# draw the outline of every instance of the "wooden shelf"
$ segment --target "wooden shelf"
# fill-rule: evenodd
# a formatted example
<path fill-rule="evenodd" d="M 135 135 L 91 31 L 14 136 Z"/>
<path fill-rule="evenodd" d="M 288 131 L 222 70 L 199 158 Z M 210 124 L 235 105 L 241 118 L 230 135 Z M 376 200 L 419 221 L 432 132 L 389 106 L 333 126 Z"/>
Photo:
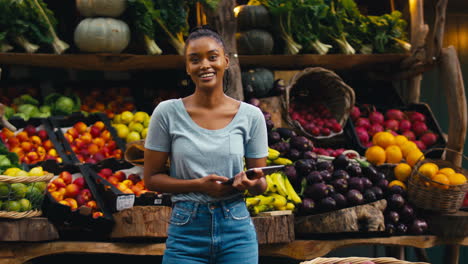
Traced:
<path fill-rule="evenodd" d="M 184 70 L 185 64 L 183 56 L 175 55 L 162 55 L 156 56 L 125 54 L 66 54 L 62 55 L 50 54 L 5 53 L 0 53 L 0 65 L 25 65 L 43 67 L 64 68 L 84 70 L 113 71 L 145 70 L 176 69 Z M 334 70 L 365 68 L 378 64 L 386 65 L 391 64 L 396 65 L 410 55 L 404 54 L 386 54 L 364 55 L 345 55 L 341 54 L 327 55 L 321 55 L 308 54 L 304 55 L 265 55 L 239 56 L 239 61 L 242 67 L 262 67 L 278 69 L 301 69 L 312 66 L 318 66 Z"/>
<path fill-rule="evenodd" d="M 54 241 L 53 242 L 37 243 L 0 243 L 0 262 L 10 264 L 19 264 L 38 257 L 56 254 L 72 253 L 105 254 L 142 255 L 148 255 L 159 256 L 164 253 L 165 243 L 154 243 L 90 242 Z M 265 245 L 260 245 L 260 255 L 264 256 L 287 257 L 302 260 L 308 260 L 325 255 L 331 251 L 338 248 L 359 245 L 383 245 L 408 246 L 422 248 L 428 248 L 439 245 L 452 244 L 468 246 L 468 237 L 460 238 L 443 238 L 432 236 L 394 236 L 396 237 L 376 238 L 365 238 L 334 240 L 297 240 L 290 243 Z"/>

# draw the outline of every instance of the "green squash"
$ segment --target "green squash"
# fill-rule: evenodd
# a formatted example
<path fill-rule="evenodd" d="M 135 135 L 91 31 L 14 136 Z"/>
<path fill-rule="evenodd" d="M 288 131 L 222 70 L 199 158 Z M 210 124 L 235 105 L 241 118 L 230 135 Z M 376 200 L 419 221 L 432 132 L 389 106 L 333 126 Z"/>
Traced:
<path fill-rule="evenodd" d="M 239 11 L 237 15 L 237 20 L 239 32 L 240 31 L 251 29 L 267 29 L 271 27 L 271 21 L 270 14 L 268 10 L 265 6 L 261 5 L 242 5 L 238 7 Z"/>
<path fill-rule="evenodd" d="M 267 69 L 263 68 L 256 68 L 246 71 L 242 72 L 242 83 L 244 91 L 246 97 L 257 97 L 259 98 L 267 96 L 271 91 L 273 87 L 274 83 L 274 76 L 273 72 Z"/>
<path fill-rule="evenodd" d="M 257 29 L 253 29 L 244 32 L 240 32 L 236 34 L 237 48 L 239 55 L 270 55 L 273 51 L 274 41 L 272 35 L 268 31 Z"/>

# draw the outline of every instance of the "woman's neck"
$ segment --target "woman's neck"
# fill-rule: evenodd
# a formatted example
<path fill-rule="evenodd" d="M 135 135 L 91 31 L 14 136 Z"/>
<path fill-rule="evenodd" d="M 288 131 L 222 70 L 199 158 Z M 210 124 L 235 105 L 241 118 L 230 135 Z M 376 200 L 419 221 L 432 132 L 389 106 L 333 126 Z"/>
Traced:
<path fill-rule="evenodd" d="M 226 103 L 227 97 L 222 90 L 217 89 L 213 91 L 204 91 L 196 90 L 194 94 L 192 96 L 193 104 L 205 108 L 215 108 Z"/>

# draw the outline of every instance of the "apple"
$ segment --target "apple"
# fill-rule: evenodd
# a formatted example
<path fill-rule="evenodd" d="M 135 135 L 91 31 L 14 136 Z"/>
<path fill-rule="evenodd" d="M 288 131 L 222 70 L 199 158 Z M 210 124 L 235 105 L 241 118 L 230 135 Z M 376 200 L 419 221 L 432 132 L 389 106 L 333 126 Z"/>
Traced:
<path fill-rule="evenodd" d="M 120 182 L 124 181 L 127 177 L 125 173 L 122 171 L 118 171 L 114 173 L 113 176 L 117 178 L 119 182 Z"/>
<path fill-rule="evenodd" d="M 107 177 L 112 176 L 113 173 L 111 169 L 107 168 L 104 168 L 100 170 L 99 173 L 103 173 L 102 174 L 106 176 L 103 178 L 109 178 Z"/>
<path fill-rule="evenodd" d="M 80 193 L 80 189 L 82 189 L 77 184 L 71 183 L 72 184 L 68 184 L 65 189 L 66 189 L 66 193 L 63 195 L 68 198 L 72 198 L 76 196 Z"/>
<path fill-rule="evenodd" d="M 86 183 L 83 177 L 78 177 L 80 178 L 76 178 L 73 182 L 73 184 L 77 185 L 80 189 L 80 190 L 83 189 Z"/>
<path fill-rule="evenodd" d="M 48 140 L 48 135 L 46 130 L 39 130 L 37 133 L 37 134 L 39 137 L 43 142 L 47 140 Z"/>
<path fill-rule="evenodd" d="M 133 184 L 135 184 L 141 181 L 141 177 L 137 174 L 133 174 L 135 173 L 131 174 L 130 174 L 127 179 L 131 180 Z"/>
<path fill-rule="evenodd" d="M 26 125 L 26 127 L 22 130 L 25 131 L 26 131 L 29 137 L 30 137 L 36 134 L 37 132 L 36 127 L 35 127 L 31 125 Z"/>
<path fill-rule="evenodd" d="M 90 190 L 88 189 L 82 189 L 80 193 L 86 201 L 90 201 L 92 198 L 92 194 Z"/>
<path fill-rule="evenodd" d="M 73 177 L 71 173 L 67 171 L 64 171 L 59 174 L 59 178 L 61 178 L 64 182 L 67 185 L 71 183 L 73 179 Z"/>
<path fill-rule="evenodd" d="M 90 132 L 91 136 L 94 138 L 96 138 L 100 136 L 101 132 L 101 130 L 97 127 L 93 125 L 92 127 L 91 125 Z"/>
<path fill-rule="evenodd" d="M 97 205 L 96 201 L 92 200 L 90 201 L 89 201 L 84 205 L 92 209 L 97 209 Z"/>
<path fill-rule="evenodd" d="M 77 200 L 78 206 L 82 206 L 84 205 L 88 202 L 82 194 L 78 194 L 75 198 L 76 202 Z"/>
<path fill-rule="evenodd" d="M 114 140 L 110 140 L 112 141 L 107 142 L 106 146 L 109 150 L 109 152 L 111 152 L 117 148 L 116 142 Z"/>
<path fill-rule="evenodd" d="M 66 201 L 67 201 L 70 206 L 72 211 L 76 210 L 78 208 L 78 204 L 76 200 L 72 198 L 67 198 L 63 200 Z"/>
<path fill-rule="evenodd" d="M 59 177 L 59 178 L 54 179 L 52 182 L 56 187 L 57 190 L 61 188 L 65 188 L 67 184 L 66 185 L 63 179 Z"/>

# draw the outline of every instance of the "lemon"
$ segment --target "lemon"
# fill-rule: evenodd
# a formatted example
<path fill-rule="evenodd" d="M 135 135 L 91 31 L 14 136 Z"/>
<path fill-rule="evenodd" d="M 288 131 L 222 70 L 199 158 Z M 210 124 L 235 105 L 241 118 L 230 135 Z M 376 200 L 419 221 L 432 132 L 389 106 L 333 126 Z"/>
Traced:
<path fill-rule="evenodd" d="M 30 175 L 28 176 L 42 176 L 44 175 L 43 168 L 40 166 L 36 167 L 35 167 L 30 170 L 28 174 Z"/>
<path fill-rule="evenodd" d="M 405 136 L 401 135 L 397 135 L 396 137 L 395 135 L 395 144 L 401 147 L 406 143 L 408 142 L 408 140 Z"/>
<path fill-rule="evenodd" d="M 428 162 L 429 163 L 425 163 L 418 168 L 418 172 L 423 175 L 431 179 L 435 176 L 434 175 L 438 173 L 438 167 L 436 164 Z"/>
<path fill-rule="evenodd" d="M 145 112 L 143 112 L 139 111 L 138 113 L 137 111 L 133 117 L 133 120 L 131 121 L 138 123 L 142 123 L 147 119 L 149 115 Z"/>
<path fill-rule="evenodd" d="M 132 112 L 128 111 L 125 111 L 120 114 L 121 118 L 121 123 L 124 124 L 128 124 L 132 121 L 134 116 Z"/>
<path fill-rule="evenodd" d="M 19 171 L 14 175 L 17 176 L 29 176 L 28 172 L 21 170 Z"/>
<path fill-rule="evenodd" d="M 146 128 L 149 126 L 150 118 L 149 116 L 143 123 L 143 126 Z"/>
<path fill-rule="evenodd" d="M 401 146 L 402 153 L 404 158 L 406 158 L 411 151 L 417 149 L 415 150 L 419 150 L 417 146 L 414 142 L 410 141 L 407 142 L 402 145 L 404 146 Z"/>
<path fill-rule="evenodd" d="M 386 148 L 392 145 L 395 145 L 395 137 L 389 132 L 383 132 L 383 133 L 379 135 L 375 141 L 376 141 L 377 145 L 385 149 Z"/>
<path fill-rule="evenodd" d="M 422 152 L 418 149 L 412 149 L 408 154 L 406 158 L 407 163 L 412 167 L 414 167 L 418 161 L 423 160 L 424 160 L 424 156 Z"/>
<path fill-rule="evenodd" d="M 447 176 L 449 180 L 451 186 L 452 185 L 458 185 L 465 184 L 467 181 L 466 177 L 462 174 L 458 173 L 455 173 L 448 176 Z"/>
<path fill-rule="evenodd" d="M 452 175 L 456 173 L 452 168 L 447 167 L 445 168 L 440 169 L 438 173 L 440 173 L 444 174 L 448 176 Z"/>
<path fill-rule="evenodd" d="M 113 124 L 121 124 L 122 120 L 121 122 L 121 116 L 122 115 L 118 114 L 114 116 L 113 120 Z"/>
<path fill-rule="evenodd" d="M 388 146 L 385 150 L 386 156 L 386 162 L 389 163 L 395 164 L 401 162 L 402 158 L 402 153 L 399 146 L 394 145 L 390 145 L 392 146 Z"/>
<path fill-rule="evenodd" d="M 19 168 L 8 168 L 4 173 L 4 175 L 9 176 L 16 176 L 16 172 L 17 173 L 22 170 Z"/>
<path fill-rule="evenodd" d="M 412 170 L 411 166 L 405 163 L 399 163 L 394 169 L 394 174 L 396 179 L 402 182 L 405 182 L 411 174 Z"/>
<path fill-rule="evenodd" d="M 384 149 L 382 147 L 378 146 L 373 146 L 369 148 L 368 148 L 365 153 L 365 156 L 368 161 L 374 164 L 379 165 L 385 162 L 386 158 L 386 154 Z"/>
<path fill-rule="evenodd" d="M 126 138 L 130 131 L 128 127 L 126 125 L 122 124 L 117 124 L 113 126 L 116 130 L 117 134 L 119 138 Z"/>
<path fill-rule="evenodd" d="M 130 131 L 135 131 L 139 133 L 143 131 L 144 127 L 141 123 L 131 123 L 128 128 L 129 128 Z"/>
<path fill-rule="evenodd" d="M 127 143 L 140 140 L 141 138 L 140 134 L 139 133 L 135 131 L 132 131 L 127 135 L 126 140 Z"/>
<path fill-rule="evenodd" d="M 144 140 L 146 138 L 147 134 L 148 128 L 144 128 L 141 132 L 141 136 Z"/>

